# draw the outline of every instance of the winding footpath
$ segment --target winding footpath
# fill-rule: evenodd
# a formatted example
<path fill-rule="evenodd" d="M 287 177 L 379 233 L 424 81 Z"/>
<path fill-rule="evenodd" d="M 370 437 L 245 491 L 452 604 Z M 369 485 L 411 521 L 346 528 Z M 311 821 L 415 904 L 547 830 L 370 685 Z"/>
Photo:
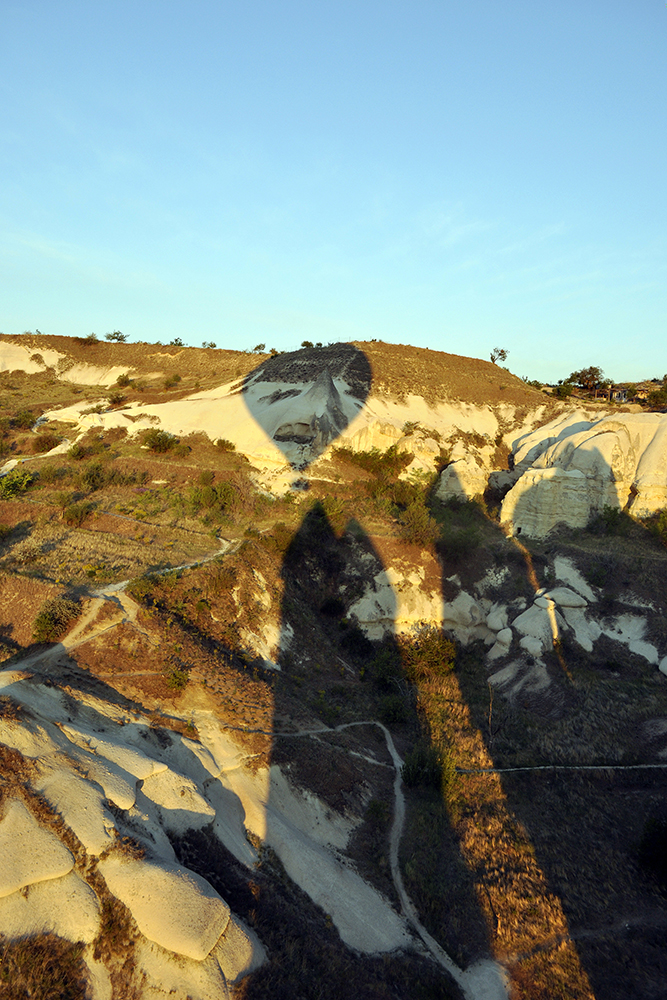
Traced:
<path fill-rule="evenodd" d="M 451 976 L 458 985 L 467 1000 L 508 1000 L 507 976 L 502 966 L 491 960 L 483 960 L 464 970 L 454 963 L 450 957 L 421 923 L 417 911 L 404 886 L 399 863 L 399 848 L 405 825 L 406 813 L 402 776 L 403 761 L 387 728 L 376 720 L 370 719 L 340 725 L 332 728 L 322 727 L 290 733 L 271 732 L 267 734 L 277 738 L 281 736 L 315 737 L 355 727 L 372 725 L 378 727 L 383 733 L 394 770 L 394 801 L 392 823 L 389 840 L 391 874 L 404 917 L 423 943 L 426 953 Z M 62 641 L 13 663 L 12 669 L 18 671 L 52 663 L 82 645 L 124 624 L 139 630 L 150 641 L 155 642 L 154 638 L 138 624 L 137 617 L 140 607 L 125 591 L 130 581 L 126 580 L 97 590 L 89 592 L 90 606 Z M 205 557 L 160 571 L 164 574 L 201 565 L 233 550 L 240 542 L 225 542 L 221 549 Z M 106 602 L 113 602 L 121 613 L 118 617 L 95 626 L 95 621 Z M 147 674 L 153 671 L 132 671 L 131 675 Z M 368 762 L 376 765 L 380 762 L 367 758 Z"/>

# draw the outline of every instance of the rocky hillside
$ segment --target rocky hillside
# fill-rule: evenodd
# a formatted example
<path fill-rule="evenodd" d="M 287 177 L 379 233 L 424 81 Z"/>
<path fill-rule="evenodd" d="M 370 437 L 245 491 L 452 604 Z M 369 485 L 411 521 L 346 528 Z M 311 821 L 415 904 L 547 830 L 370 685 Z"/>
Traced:
<path fill-rule="evenodd" d="M 491 363 L 382 343 L 336 345 L 277 355 L 26 336 L 0 340 L 0 745 L 0 995 L 84 998 L 430 998 L 655 997 L 664 984 L 665 788 L 667 761 L 667 472 L 662 444 L 667 416 L 553 401 Z"/>

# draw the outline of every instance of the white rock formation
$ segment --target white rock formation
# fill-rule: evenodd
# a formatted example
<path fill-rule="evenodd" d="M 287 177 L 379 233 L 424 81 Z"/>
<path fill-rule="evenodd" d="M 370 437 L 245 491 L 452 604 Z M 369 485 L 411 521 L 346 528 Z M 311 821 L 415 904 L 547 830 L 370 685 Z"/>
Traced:
<path fill-rule="evenodd" d="M 75 858 L 55 834 L 41 826 L 21 800 L 11 799 L 6 805 L 0 824 L 0 899 L 26 886 L 46 880 L 60 878 L 73 870 Z"/>
<path fill-rule="evenodd" d="M 92 942 L 100 930 L 100 907 L 95 892 L 73 871 L 63 876 L 31 884 L 27 891 L 17 891 L 0 898 L 0 931 L 10 939 L 34 936 L 51 932 L 72 942 Z"/>
<path fill-rule="evenodd" d="M 572 527 L 584 527 L 593 514 L 607 506 L 619 509 L 627 507 L 634 515 L 645 516 L 667 505 L 667 415 L 650 413 L 613 415 L 591 421 L 579 410 L 534 432 L 518 442 L 514 456 L 517 467 L 526 470 L 502 501 L 501 520 L 515 535 L 522 532 L 531 537 L 544 537 L 557 524 L 562 522 Z"/>
<path fill-rule="evenodd" d="M 453 499 L 462 500 L 472 499 L 476 496 L 483 494 L 486 489 L 489 477 L 489 470 L 482 468 L 472 457 L 451 462 L 443 471 L 440 477 L 436 493 L 437 497 L 443 500 Z"/>
<path fill-rule="evenodd" d="M 203 878 L 183 868 L 127 858 L 114 854 L 100 862 L 98 867 L 112 893 L 126 905 L 146 938 L 177 954 L 201 961 L 209 954 L 226 928 L 230 918 L 229 907 Z"/>

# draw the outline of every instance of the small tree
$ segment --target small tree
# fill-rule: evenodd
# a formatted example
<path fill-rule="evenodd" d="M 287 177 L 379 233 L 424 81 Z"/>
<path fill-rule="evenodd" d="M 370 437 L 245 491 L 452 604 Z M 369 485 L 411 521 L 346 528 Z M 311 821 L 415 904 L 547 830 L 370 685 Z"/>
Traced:
<path fill-rule="evenodd" d="M 267 346 L 263 343 L 261 343 L 256 345 L 253 349 L 253 353 L 263 353 L 265 350 L 265 346 Z"/>
<path fill-rule="evenodd" d="M 123 343 L 127 341 L 127 337 L 128 336 L 117 330 L 113 332 L 105 334 L 105 339 L 110 342 Z"/>
<path fill-rule="evenodd" d="M 301 344 L 302 349 L 303 348 L 313 348 L 314 345 L 312 341 L 304 340 Z"/>
<path fill-rule="evenodd" d="M 169 342 L 169 346 L 173 346 L 184 347 L 185 345 L 181 337 L 176 337 Z"/>
<path fill-rule="evenodd" d="M 596 366 L 589 366 L 588 368 L 572 372 L 566 381 L 571 383 L 587 391 L 597 393 L 606 380 L 602 369 Z"/>
<path fill-rule="evenodd" d="M 559 398 L 569 398 L 573 392 L 573 385 L 569 380 L 563 381 L 564 380 L 559 380 L 554 390 L 554 394 Z"/>
<path fill-rule="evenodd" d="M 216 344 L 215 342 L 211 341 L 204 341 L 202 344 L 202 348 L 207 349 L 215 349 L 217 345 Z"/>
<path fill-rule="evenodd" d="M 490 355 L 490 359 L 493 364 L 497 364 L 498 361 L 506 361 L 509 351 L 495 346 Z"/>

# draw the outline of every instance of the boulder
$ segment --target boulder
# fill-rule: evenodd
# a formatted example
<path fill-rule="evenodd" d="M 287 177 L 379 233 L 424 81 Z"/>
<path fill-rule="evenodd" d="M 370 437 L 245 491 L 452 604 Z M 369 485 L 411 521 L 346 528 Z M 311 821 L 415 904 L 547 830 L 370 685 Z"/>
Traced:
<path fill-rule="evenodd" d="M 564 587 L 556 587 L 548 591 L 545 596 L 553 601 L 562 608 L 580 608 L 587 607 L 588 603 L 586 599 L 579 594 L 568 588 Z"/>
<path fill-rule="evenodd" d="M 265 950 L 255 933 L 247 927 L 236 917 L 232 917 L 212 953 L 217 960 L 228 983 L 235 983 L 246 975 L 254 971 L 262 965 L 266 957 Z"/>
<path fill-rule="evenodd" d="M 588 652 L 592 651 L 594 642 L 599 638 L 601 631 L 600 627 L 596 622 L 587 620 L 581 608 L 564 606 L 562 609 L 563 615 L 567 623 L 574 632 L 576 640 L 581 647 Z"/>
<path fill-rule="evenodd" d="M 104 796 L 99 786 L 95 786 L 67 768 L 56 765 L 42 764 L 39 776 L 34 782 L 34 786 L 59 813 L 87 850 L 97 856 L 113 844 L 115 837 L 115 822 L 104 806 Z"/>
<path fill-rule="evenodd" d="M 531 655 L 535 657 L 540 657 L 544 651 L 544 646 L 542 640 L 530 635 L 525 635 L 520 641 L 520 646 Z"/>
<path fill-rule="evenodd" d="M 436 492 L 436 496 L 443 500 L 453 499 L 467 500 L 484 493 L 486 489 L 489 475 L 488 470 L 483 469 L 471 457 L 452 462 L 442 471 Z"/>
<path fill-rule="evenodd" d="M 112 893 L 128 907 L 141 931 L 147 939 L 175 953 L 200 961 L 209 954 L 227 926 L 230 916 L 229 907 L 203 878 L 184 868 L 129 858 L 117 852 L 100 862 L 99 869 Z"/>
<path fill-rule="evenodd" d="M 508 620 L 507 609 L 505 608 L 493 608 L 486 617 L 486 624 L 489 629 L 494 632 L 499 632 L 507 627 Z"/>
<path fill-rule="evenodd" d="M 0 933 L 11 939 L 29 937 L 49 933 L 53 933 L 72 942 L 92 942 L 99 932 L 100 926 L 99 904 L 95 892 L 73 871 L 65 875 L 31 885 L 28 891 L 17 891 L 0 899 Z"/>
<path fill-rule="evenodd" d="M 523 635 L 532 636 L 541 640 L 545 647 L 549 648 L 558 634 L 558 615 L 551 609 L 541 607 L 536 604 L 532 605 L 512 622 L 512 626 Z"/>
<path fill-rule="evenodd" d="M 199 792 L 195 783 L 191 779 L 170 770 L 165 770 L 152 775 L 143 781 L 142 788 L 144 795 L 158 806 L 162 824 L 166 830 L 178 834 L 183 834 L 189 829 L 198 829 L 211 822 L 215 817 L 215 811 Z"/>
<path fill-rule="evenodd" d="M 13 798 L 6 806 L 4 815 L 0 823 L 0 899 L 26 886 L 47 880 L 59 878 L 70 872 L 74 866 L 74 857 L 54 833 L 41 827 L 22 801 Z"/>

